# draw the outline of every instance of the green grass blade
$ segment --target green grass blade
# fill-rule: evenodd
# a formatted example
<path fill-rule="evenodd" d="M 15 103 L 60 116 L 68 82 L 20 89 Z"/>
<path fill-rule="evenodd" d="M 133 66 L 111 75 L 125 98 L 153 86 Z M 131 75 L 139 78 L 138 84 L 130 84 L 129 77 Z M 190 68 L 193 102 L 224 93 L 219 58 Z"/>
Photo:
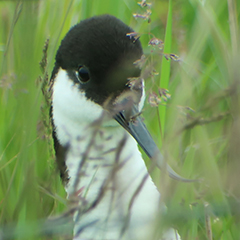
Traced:
<path fill-rule="evenodd" d="M 172 36 L 172 0 L 169 0 L 168 9 L 168 13 L 166 30 L 164 42 L 164 53 L 169 53 L 171 52 Z M 168 89 L 169 82 L 170 76 L 171 61 L 166 59 L 163 54 L 162 61 L 161 71 L 160 80 L 160 87 L 163 88 Z M 161 126 L 160 125 L 161 133 L 162 138 L 164 135 L 165 123 L 166 119 L 166 107 L 161 105 L 159 107 L 160 122 Z"/>

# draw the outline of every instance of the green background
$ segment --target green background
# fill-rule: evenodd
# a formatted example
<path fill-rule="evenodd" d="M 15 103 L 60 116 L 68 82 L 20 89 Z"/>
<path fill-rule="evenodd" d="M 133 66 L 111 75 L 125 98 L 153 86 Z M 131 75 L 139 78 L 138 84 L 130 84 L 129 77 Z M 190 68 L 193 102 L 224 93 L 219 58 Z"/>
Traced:
<path fill-rule="evenodd" d="M 159 227 L 172 226 L 176 228 L 184 240 L 203 239 L 240 240 L 240 160 L 240 115 L 239 82 L 240 70 L 239 31 L 240 5 L 237 0 L 159 0 L 151 1 L 151 21 L 133 18 L 134 13 L 144 14 L 147 8 L 141 8 L 135 0 L 79 0 L 11 1 L 0 1 L 0 184 L 0 234 L 6 239 L 68 239 L 69 231 L 62 227 L 56 229 L 55 234 L 46 236 L 47 227 L 54 228 L 55 222 L 42 224 L 45 218 L 58 216 L 60 220 L 70 213 L 71 203 L 67 203 L 65 193 L 55 163 L 48 123 L 47 105 L 42 93 L 47 88 L 39 78 L 46 79 L 46 74 L 51 75 L 55 54 L 60 42 L 71 26 L 88 17 L 106 13 L 113 14 L 138 32 L 147 58 L 147 63 L 159 73 L 146 79 L 146 88 L 147 96 L 143 116 L 150 131 L 169 163 L 178 173 L 187 178 L 199 178 L 202 182 L 192 183 L 183 183 L 172 180 L 157 170 L 153 172 L 153 177 L 161 192 L 163 200 L 168 208 L 168 212 L 159 218 Z M 171 97 L 166 103 L 163 97 L 158 107 L 152 107 L 148 97 L 158 93 L 158 87 L 167 88 Z M 44 44 L 49 37 L 46 70 L 43 74 L 38 63 L 42 60 Z M 154 37 L 164 40 L 164 52 L 148 46 L 148 41 Z M 166 60 L 164 54 L 174 53 L 180 57 L 180 61 Z M 39 231 L 46 234 L 35 236 Z M 145 156 L 146 164 L 150 161 Z"/>

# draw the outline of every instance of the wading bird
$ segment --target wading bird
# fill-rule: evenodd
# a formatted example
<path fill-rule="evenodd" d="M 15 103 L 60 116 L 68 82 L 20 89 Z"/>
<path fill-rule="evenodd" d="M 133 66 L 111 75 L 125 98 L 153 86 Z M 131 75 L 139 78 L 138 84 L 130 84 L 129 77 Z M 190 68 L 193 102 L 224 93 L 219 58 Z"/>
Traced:
<path fill-rule="evenodd" d="M 143 53 L 140 41 L 128 35 L 134 31 L 121 21 L 109 14 L 90 18 L 83 21 L 71 28 L 61 43 L 56 55 L 56 60 L 51 79 L 52 85 L 52 99 L 51 114 L 53 125 L 53 135 L 57 161 L 67 194 L 69 199 L 77 203 L 74 219 L 74 239 L 82 239 L 86 240 L 104 239 L 108 240 L 123 239 L 131 240 L 162 239 L 172 240 L 180 239 L 179 235 L 173 230 L 168 231 L 162 238 L 156 234 L 158 228 L 156 218 L 159 208 L 160 195 L 149 174 L 138 148 L 138 143 L 150 158 L 155 159 L 153 165 L 163 166 L 163 157 L 152 139 L 143 122 L 140 115 L 145 98 L 144 83 L 141 77 L 141 69 L 134 63 L 142 57 Z M 165 169 L 172 177 L 182 180 L 167 164 Z"/>

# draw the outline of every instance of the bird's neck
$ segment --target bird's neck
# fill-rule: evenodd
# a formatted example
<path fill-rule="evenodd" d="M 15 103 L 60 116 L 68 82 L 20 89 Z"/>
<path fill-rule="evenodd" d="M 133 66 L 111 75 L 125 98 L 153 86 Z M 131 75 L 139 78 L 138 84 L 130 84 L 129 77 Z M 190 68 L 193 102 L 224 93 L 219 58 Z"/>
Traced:
<path fill-rule="evenodd" d="M 58 80 L 54 83 L 53 96 L 53 120 L 57 138 L 61 145 L 67 150 L 65 162 L 69 180 L 65 187 L 69 198 L 78 202 L 78 209 L 75 215 L 75 226 L 74 231 L 77 239 L 99 239 L 117 239 L 128 226 L 128 239 L 131 234 L 135 236 L 131 239 L 138 239 L 135 234 L 140 234 L 147 232 L 146 227 L 150 226 L 157 211 L 160 194 L 151 179 L 141 155 L 138 149 L 137 142 L 114 120 L 103 114 L 103 110 L 99 106 L 88 101 L 79 90 L 69 79 L 66 81 L 66 72 L 62 70 L 57 74 Z M 91 121 L 93 117 L 96 121 Z"/>
<path fill-rule="evenodd" d="M 74 136 L 70 139 L 66 160 L 67 172 L 69 177 L 69 181 L 65 188 L 70 199 L 78 202 L 79 206 L 79 210 L 75 217 L 76 219 L 75 234 L 84 226 L 93 223 L 94 227 L 87 228 L 82 232 L 81 237 L 85 236 L 89 238 L 89 231 L 92 235 L 93 228 L 97 234 L 101 233 L 105 236 L 101 239 L 113 239 L 112 237 L 120 234 L 124 230 L 127 219 L 130 217 L 132 222 L 131 229 L 146 228 L 146 221 L 152 222 L 158 207 L 159 194 L 149 175 L 146 167 L 138 148 L 136 141 L 121 127 L 106 127 L 86 126 L 83 128 L 75 128 Z M 58 129 L 59 133 L 67 128 Z"/>

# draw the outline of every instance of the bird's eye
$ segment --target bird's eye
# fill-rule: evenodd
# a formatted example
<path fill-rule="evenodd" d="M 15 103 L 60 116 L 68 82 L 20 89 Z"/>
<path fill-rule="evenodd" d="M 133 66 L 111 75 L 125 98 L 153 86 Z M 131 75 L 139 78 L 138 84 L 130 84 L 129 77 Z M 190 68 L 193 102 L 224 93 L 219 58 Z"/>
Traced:
<path fill-rule="evenodd" d="M 89 72 L 87 68 L 83 66 L 81 66 L 78 68 L 77 75 L 79 80 L 83 83 L 85 83 L 89 81 L 90 79 Z"/>

